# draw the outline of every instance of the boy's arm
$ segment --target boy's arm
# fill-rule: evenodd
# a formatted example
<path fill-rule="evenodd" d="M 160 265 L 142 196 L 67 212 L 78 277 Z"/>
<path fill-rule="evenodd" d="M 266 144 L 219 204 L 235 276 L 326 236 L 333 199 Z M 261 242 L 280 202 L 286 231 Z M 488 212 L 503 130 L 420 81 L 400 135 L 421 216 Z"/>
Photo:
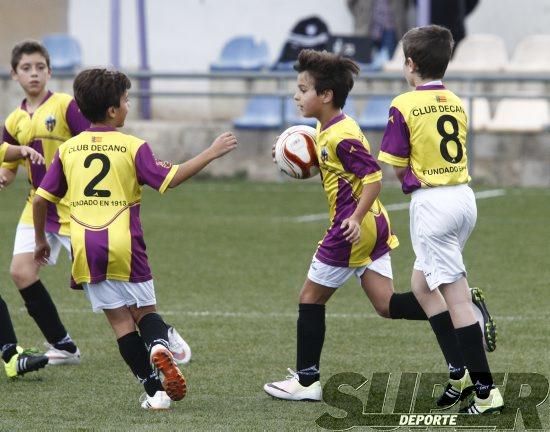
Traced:
<path fill-rule="evenodd" d="M 6 151 L 4 160 L 9 162 L 24 158 L 28 158 L 31 163 L 40 165 L 45 163 L 43 156 L 35 150 L 27 146 L 12 145 L 8 144 Z"/>
<path fill-rule="evenodd" d="M 341 228 L 346 230 L 342 233 L 346 238 L 346 240 L 352 243 L 356 243 L 360 240 L 361 231 L 360 226 L 365 216 L 377 198 L 381 190 L 381 181 L 376 181 L 374 182 L 363 185 L 363 189 L 356 208 L 352 215 L 344 220 L 341 225 Z"/>
<path fill-rule="evenodd" d="M 34 259 L 38 264 L 43 265 L 47 264 L 50 253 L 50 247 L 47 241 L 45 231 L 48 201 L 39 195 L 35 195 L 33 201 L 33 217 L 35 236 L 35 244 Z"/>
<path fill-rule="evenodd" d="M 211 162 L 216 159 L 235 149 L 237 146 L 237 138 L 230 132 L 225 132 L 216 138 L 208 148 L 193 158 L 178 166 L 178 169 L 169 184 L 170 189 L 171 188 L 175 187 L 199 172 Z"/>
<path fill-rule="evenodd" d="M 408 169 L 408 167 L 404 167 L 394 166 L 394 171 L 397 177 L 402 184 L 404 180 L 404 178 Z"/>

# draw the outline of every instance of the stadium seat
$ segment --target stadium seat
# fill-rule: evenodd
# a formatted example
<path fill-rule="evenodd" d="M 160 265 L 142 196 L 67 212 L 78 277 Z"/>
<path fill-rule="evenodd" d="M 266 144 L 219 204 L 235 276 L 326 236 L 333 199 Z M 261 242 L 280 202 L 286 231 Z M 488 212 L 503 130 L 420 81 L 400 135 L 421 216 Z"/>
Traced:
<path fill-rule="evenodd" d="M 524 37 L 517 45 L 514 50 L 511 58 L 508 64 L 506 64 L 505 70 L 511 72 L 546 72 L 550 71 L 550 34 L 538 34 Z"/>
<path fill-rule="evenodd" d="M 504 98 L 498 102 L 494 116 L 487 126 L 487 129 L 491 131 L 510 132 L 537 132 L 547 130 L 550 125 L 549 105 L 547 99 L 516 99 Z"/>
<path fill-rule="evenodd" d="M 404 60 L 405 62 L 403 51 L 402 42 L 400 41 L 397 46 L 390 60 L 383 65 L 383 71 L 400 72 L 403 70 Z"/>
<path fill-rule="evenodd" d="M 468 116 L 470 129 L 471 128 L 476 131 L 486 130 L 491 120 L 490 106 L 488 99 L 484 98 L 463 98 L 464 107 Z"/>
<path fill-rule="evenodd" d="M 365 107 L 359 117 L 358 123 L 361 128 L 368 131 L 383 130 L 387 127 L 389 109 L 392 101 L 392 97 L 380 96 L 374 96 L 368 99 Z"/>
<path fill-rule="evenodd" d="M 238 36 L 231 39 L 224 46 L 218 60 L 210 65 L 211 71 L 244 71 L 242 70 L 256 71 L 261 70 L 269 64 L 269 50 L 266 42 L 262 41 L 257 43 L 252 36 Z"/>
<path fill-rule="evenodd" d="M 43 37 L 42 41 L 49 53 L 51 68 L 55 71 L 72 71 L 81 66 L 82 61 L 80 43 L 74 38 L 67 34 L 58 33 L 56 34 L 50 34 Z"/>
<path fill-rule="evenodd" d="M 233 125 L 236 129 L 274 129 L 281 128 L 283 124 L 282 112 L 283 108 L 282 103 L 284 103 L 280 97 L 274 96 L 253 96 L 248 102 L 245 109 L 245 113 L 240 117 L 234 120 Z"/>
<path fill-rule="evenodd" d="M 449 64 L 448 71 L 453 72 L 493 72 L 502 71 L 508 62 L 508 55 L 504 41 L 501 37 L 490 34 L 473 34 L 467 36 L 456 46 L 454 56 Z"/>

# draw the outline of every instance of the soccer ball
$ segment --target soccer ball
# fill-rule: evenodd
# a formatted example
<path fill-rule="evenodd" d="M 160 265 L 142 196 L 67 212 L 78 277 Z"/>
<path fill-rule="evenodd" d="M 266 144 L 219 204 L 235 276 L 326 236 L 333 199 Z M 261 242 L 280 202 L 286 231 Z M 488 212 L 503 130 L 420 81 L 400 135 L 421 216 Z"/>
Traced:
<path fill-rule="evenodd" d="M 314 176 L 319 173 L 319 165 L 316 154 L 315 145 L 316 130 L 310 126 L 298 125 L 286 129 L 279 137 L 274 147 L 274 159 L 279 169 L 283 172 L 291 177 L 299 179 L 306 179 Z"/>

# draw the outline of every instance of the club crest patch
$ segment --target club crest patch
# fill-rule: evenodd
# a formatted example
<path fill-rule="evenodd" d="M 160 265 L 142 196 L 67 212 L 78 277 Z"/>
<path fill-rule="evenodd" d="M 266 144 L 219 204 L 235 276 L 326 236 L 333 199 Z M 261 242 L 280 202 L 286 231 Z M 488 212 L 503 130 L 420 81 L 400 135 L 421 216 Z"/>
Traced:
<path fill-rule="evenodd" d="M 46 128 L 49 132 L 52 132 L 54 129 L 56 125 L 56 119 L 53 115 L 49 115 L 45 120 L 45 124 Z"/>

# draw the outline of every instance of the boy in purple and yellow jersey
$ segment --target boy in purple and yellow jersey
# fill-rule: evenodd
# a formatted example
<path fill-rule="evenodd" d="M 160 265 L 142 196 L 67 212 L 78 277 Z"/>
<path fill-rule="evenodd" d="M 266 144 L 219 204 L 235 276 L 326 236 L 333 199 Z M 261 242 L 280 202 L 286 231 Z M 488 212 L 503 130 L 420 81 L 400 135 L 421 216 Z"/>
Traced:
<path fill-rule="evenodd" d="M 14 378 L 23 374 L 43 368 L 48 362 L 48 358 L 44 355 L 39 354 L 33 350 L 23 350 L 18 344 L 10 314 L 6 303 L 0 295 L 0 350 L 6 373 L 9 378 Z M 32 148 L 12 145 L 3 142 L 0 146 L 0 164 L 4 161 L 15 161 L 22 158 L 28 158 L 30 163 L 38 165 L 44 164 L 44 158 Z"/>
<path fill-rule="evenodd" d="M 330 225 L 318 246 L 299 296 L 299 313 L 297 325 L 297 353 L 296 368 L 286 380 L 265 384 L 264 389 L 270 396 L 287 400 L 322 400 L 319 367 L 325 332 L 325 305 L 336 290 L 353 276 L 358 278 L 363 289 L 376 310 L 383 317 L 395 319 L 426 320 L 426 315 L 412 293 L 394 293 L 390 253 L 399 243 L 391 229 L 388 214 L 378 198 L 381 187 L 382 171 L 371 153 L 369 144 L 356 122 L 341 111 L 360 68 L 351 60 L 329 53 L 303 49 L 294 68 L 298 71 L 296 92 L 294 98 L 303 116 L 317 118 L 316 152 L 319 162 L 323 187 L 328 200 Z"/>
<path fill-rule="evenodd" d="M 4 186 L 10 184 L 15 178 L 19 163 L 24 163 L 31 188 L 17 228 L 10 271 L 12 278 L 24 300 L 29 315 L 33 318 L 47 340 L 48 349 L 46 353 L 52 365 L 67 364 L 78 364 L 80 360 L 80 352 L 63 325 L 54 303 L 39 277 L 39 266 L 33 261 L 34 243 L 34 232 L 32 214 L 32 198 L 51 163 L 57 148 L 65 141 L 88 127 L 90 123 L 80 113 L 74 100 L 70 95 L 62 93 L 53 93 L 47 89 L 47 83 L 51 75 L 49 55 L 44 46 L 36 41 L 24 41 L 13 47 L 11 59 L 11 77 L 19 83 L 25 93 L 25 99 L 6 119 L 3 132 L 3 141 L 10 144 L 34 149 L 44 157 L 46 163 L 41 165 L 31 164 L 26 160 L 19 162 L 4 163 L 0 169 L 0 180 Z M 70 253 L 69 226 L 69 208 L 63 199 L 58 205 L 50 205 L 48 209 L 46 227 L 52 247 L 51 264 L 55 264 L 62 245 Z"/>
<path fill-rule="evenodd" d="M 476 319 L 472 297 L 484 315 L 486 339 L 490 350 L 494 349 L 494 337 L 486 337 L 494 332 L 494 326 L 478 290 L 469 289 L 462 252 L 476 223 L 477 211 L 474 193 L 470 187 L 466 152 L 467 119 L 461 100 L 444 86 L 442 80 L 452 53 L 454 41 L 449 30 L 441 26 L 431 25 L 410 30 L 403 38 L 404 74 L 408 83 L 416 89 L 401 95 L 392 100 L 388 124 L 381 145 L 379 159 L 393 166 L 405 193 L 411 193 L 410 216 L 410 229 L 412 244 L 416 255 L 411 282 L 413 291 L 428 317 L 448 365 L 450 373 L 450 380 L 444 393 L 438 401 L 438 406 L 450 406 L 466 396 L 473 386 L 476 394 L 462 411 L 472 414 L 485 414 L 502 410 L 504 403 L 499 391 L 494 385 L 483 344 L 483 335 Z"/>
<path fill-rule="evenodd" d="M 74 82 L 75 98 L 82 112 L 92 123 L 91 128 L 61 145 L 34 199 L 34 217 L 36 236 L 35 260 L 39 263 L 46 263 L 50 250 L 45 231 L 48 205 L 66 198 L 70 209 L 70 231 L 73 254 L 72 276 L 73 284 L 83 287 L 94 311 L 103 311 L 114 331 L 121 355 L 137 378 L 143 383 L 146 393 L 141 401 L 144 409 L 168 409 L 172 400 L 180 400 L 186 395 L 186 383 L 168 347 L 168 326 L 156 312 L 155 291 L 146 253 L 139 213 L 141 204 L 142 186 L 146 184 L 163 194 L 170 187 L 175 187 L 200 171 L 209 163 L 237 147 L 236 138 L 230 133 L 225 133 L 216 138 L 210 147 L 194 158 L 178 166 L 155 159 L 149 145 L 141 139 L 118 132 L 116 128 L 123 126 L 129 108 L 128 95 L 130 81 L 123 73 L 101 69 L 92 69 L 79 73 Z"/>

